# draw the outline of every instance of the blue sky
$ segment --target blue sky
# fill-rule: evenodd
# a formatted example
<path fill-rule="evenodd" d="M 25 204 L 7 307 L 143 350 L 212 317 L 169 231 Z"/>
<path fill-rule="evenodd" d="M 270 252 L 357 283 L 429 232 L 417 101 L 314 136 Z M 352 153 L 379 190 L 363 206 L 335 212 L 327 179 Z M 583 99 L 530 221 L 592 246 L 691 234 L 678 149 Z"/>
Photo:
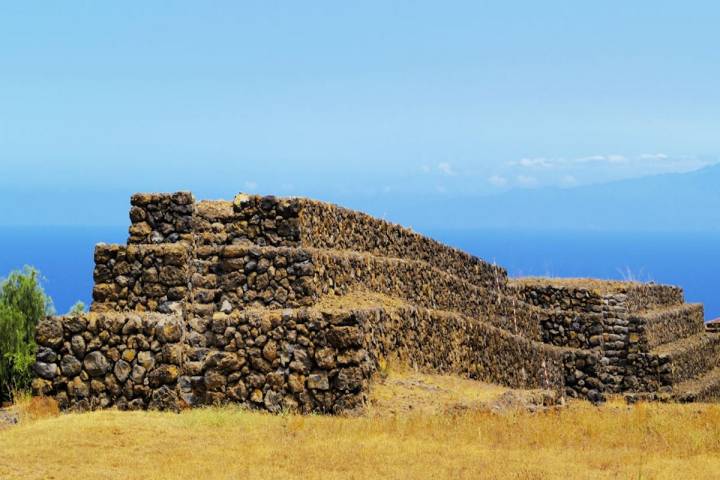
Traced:
<path fill-rule="evenodd" d="M 1 223 L 126 223 L 127 196 L 131 191 L 192 189 L 200 196 L 228 196 L 238 191 L 315 196 L 362 206 L 363 199 L 397 195 L 482 195 L 515 188 L 567 187 L 659 173 L 689 171 L 717 161 L 720 150 L 720 55 L 718 26 L 720 4 L 711 1 L 481 2 L 364 1 L 360 2 L 0 2 L 0 175 Z"/>

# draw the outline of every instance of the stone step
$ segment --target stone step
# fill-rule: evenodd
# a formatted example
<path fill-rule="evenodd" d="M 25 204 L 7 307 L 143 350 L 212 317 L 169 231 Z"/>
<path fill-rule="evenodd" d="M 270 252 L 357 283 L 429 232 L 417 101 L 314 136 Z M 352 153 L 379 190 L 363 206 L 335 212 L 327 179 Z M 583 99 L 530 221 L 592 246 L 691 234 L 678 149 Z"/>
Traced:
<path fill-rule="evenodd" d="M 675 306 L 663 307 L 641 312 L 635 316 L 645 325 L 645 339 L 647 343 L 647 347 L 652 349 L 661 345 L 699 334 L 705 331 L 704 316 L 704 308 L 702 304 L 683 304 Z"/>
<path fill-rule="evenodd" d="M 295 308 L 314 305 L 323 298 L 342 296 L 357 290 L 382 294 L 403 299 L 409 303 L 426 308 L 449 310 L 484 319 L 501 328 L 535 340 L 541 340 L 540 327 L 544 312 L 498 290 L 480 287 L 461 278 L 436 268 L 422 260 L 405 260 L 347 251 L 283 247 L 260 247 L 248 245 L 234 245 L 222 247 L 199 247 L 195 249 L 195 270 L 192 276 L 193 314 L 206 317 L 217 311 L 229 312 L 251 308 Z"/>
<path fill-rule="evenodd" d="M 663 372 L 669 376 L 669 383 L 675 385 L 690 379 L 697 378 L 720 365 L 720 334 L 703 332 L 680 340 L 662 345 L 650 351 L 659 358 L 661 365 L 669 363 L 669 371 Z"/>
<path fill-rule="evenodd" d="M 697 402 L 720 401 L 720 365 L 701 376 L 695 379 L 691 379 L 674 386 L 672 395 L 675 400 L 681 402 Z"/>
<path fill-rule="evenodd" d="M 131 199 L 129 242 L 141 244 L 184 241 L 197 246 L 223 246 L 248 243 L 260 246 L 295 247 L 354 251 L 382 257 L 421 260 L 436 268 L 485 288 L 505 287 L 507 280 L 506 270 L 463 251 L 444 244 L 406 228 L 366 214 L 323 202 L 298 197 L 286 198 L 240 194 L 232 201 L 204 201 L 197 203 L 190 192 L 134 194 Z"/>

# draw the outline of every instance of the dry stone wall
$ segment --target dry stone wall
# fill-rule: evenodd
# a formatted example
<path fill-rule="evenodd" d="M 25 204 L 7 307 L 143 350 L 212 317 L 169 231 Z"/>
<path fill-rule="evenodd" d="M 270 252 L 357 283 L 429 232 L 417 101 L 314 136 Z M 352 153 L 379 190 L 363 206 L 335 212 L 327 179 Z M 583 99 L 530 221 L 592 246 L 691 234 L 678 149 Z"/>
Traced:
<path fill-rule="evenodd" d="M 193 235 L 193 214 L 195 210 L 195 200 L 191 192 L 178 192 L 173 194 L 158 194 L 146 193 L 136 194 L 131 197 L 129 244 L 149 244 L 172 243 L 183 241 L 191 243 Z"/>
<path fill-rule="evenodd" d="M 604 304 L 605 296 L 615 296 L 620 298 L 629 311 L 634 312 L 664 307 L 677 306 L 684 303 L 684 294 L 681 288 L 673 286 L 648 283 L 605 281 L 590 279 L 535 279 L 531 278 L 513 282 L 511 286 L 518 296 L 525 298 L 528 302 L 540 305 L 550 309 L 572 310 L 600 312 Z"/>
<path fill-rule="evenodd" d="M 703 315 L 701 305 L 683 305 L 683 289 L 664 285 L 609 282 L 602 288 L 585 287 L 547 280 L 535 282 L 519 282 L 511 287 L 516 290 L 519 297 L 536 306 L 548 311 L 548 316 L 541 324 L 543 342 L 601 351 L 605 371 L 602 380 L 609 391 L 654 391 L 668 387 L 689 372 L 696 376 L 706 365 L 690 366 L 676 377 L 672 376 L 673 368 L 683 369 L 688 363 L 682 355 L 694 358 L 697 352 L 685 349 L 671 355 L 659 355 L 652 349 L 661 344 L 701 332 Z M 595 285 L 601 282 L 591 281 Z"/>
<path fill-rule="evenodd" d="M 459 250 L 447 246 L 397 225 L 337 206 L 302 198 L 279 198 L 272 196 L 238 195 L 234 202 L 220 201 L 205 201 L 194 204 L 192 195 L 186 191 L 173 194 L 137 194 L 132 197 L 131 225 L 129 243 L 158 243 L 192 239 L 199 246 L 221 246 L 243 244 L 251 244 L 259 246 L 298 247 L 364 252 L 377 256 L 420 260 L 469 282 L 491 288 L 505 287 L 508 275 L 505 270 Z"/>
<path fill-rule="evenodd" d="M 365 349 L 363 333 L 353 315 L 329 315 L 305 310 L 246 312 L 229 316 L 217 314 L 211 319 L 193 323 L 188 333 L 183 318 L 171 315 L 109 312 L 47 319 L 38 326 L 37 339 L 40 347 L 35 368 L 37 376 L 33 383 L 34 393 L 56 397 L 62 409 L 81 410 L 102 408 L 178 410 L 190 406 L 235 402 L 276 412 L 284 409 L 338 413 L 358 410 L 363 407 L 373 366 Z"/>
<path fill-rule="evenodd" d="M 177 410 L 185 407 L 232 402 L 276 412 L 287 411 L 338 413 L 358 412 L 364 408 L 371 379 L 382 358 L 395 357 L 425 371 L 456 374 L 518 388 L 547 388 L 596 401 L 602 399 L 598 356 L 591 352 L 543 345 L 457 314 L 412 307 L 345 310 L 294 309 L 217 312 L 210 318 L 198 318 L 186 325 L 181 317 L 171 315 L 108 312 L 48 319 L 37 328 L 40 347 L 33 386 L 36 393 L 54 396 L 63 408 L 82 410 L 115 406 L 121 409 L 147 408 Z"/>
<path fill-rule="evenodd" d="M 682 288 L 667 285 L 651 284 L 653 283 L 643 284 L 631 283 L 630 286 L 616 292 L 626 295 L 625 303 L 629 311 L 633 312 L 645 310 L 655 309 L 662 307 L 678 306 L 684 303 L 684 293 Z"/>
<path fill-rule="evenodd" d="M 310 309 L 242 311 L 229 314 L 218 312 L 210 319 L 196 319 L 190 326 L 185 399 L 192 405 L 238 402 L 275 412 L 283 410 L 336 413 L 357 411 L 363 408 L 370 378 L 375 369 L 366 349 L 362 327 L 353 315 L 315 311 Z"/>
<path fill-rule="evenodd" d="M 175 244 L 145 245 L 131 245 L 127 246 L 103 244 L 97 245 L 95 252 L 95 267 L 93 275 L 95 284 L 93 291 L 93 311 L 116 310 L 157 311 L 165 313 L 180 313 L 183 303 L 187 300 L 190 290 L 190 250 L 182 243 Z"/>
<path fill-rule="evenodd" d="M 475 317 L 515 334 L 535 340 L 540 340 L 539 326 L 543 312 L 498 290 L 477 286 L 420 261 L 397 259 L 352 253 L 343 253 L 327 250 L 312 250 L 312 259 L 315 266 L 314 277 L 320 295 L 342 295 L 354 289 L 364 289 L 403 299 L 415 305 L 436 309 L 449 310 Z"/>
<path fill-rule="evenodd" d="M 685 380 L 696 377 L 700 374 L 711 370 L 720 363 L 720 334 L 699 334 L 666 344 L 652 351 L 654 357 L 656 357 L 661 365 L 667 366 L 660 370 L 661 375 L 659 380 L 661 384 L 676 384 Z"/>
<path fill-rule="evenodd" d="M 281 247 L 229 246 L 225 247 L 201 247 L 196 250 L 198 260 L 193 275 L 194 295 L 194 308 L 197 314 L 218 310 L 226 311 L 251 307 L 286 308 L 312 305 L 318 298 L 318 289 L 313 278 L 314 264 L 310 253 L 302 249 Z"/>
<path fill-rule="evenodd" d="M 358 289 L 376 292 L 403 299 L 419 306 L 455 311 L 480 318 L 510 332 L 540 341 L 540 324 L 544 316 L 543 312 L 500 290 L 494 290 L 474 285 L 419 261 L 380 257 L 352 252 L 281 247 L 261 247 L 241 245 L 223 247 L 198 247 L 196 265 L 192 278 L 193 300 L 192 308 L 195 315 L 206 315 L 214 311 L 229 311 L 247 308 L 293 308 L 312 305 L 325 296 L 343 295 Z"/>
<path fill-rule="evenodd" d="M 555 345 L 567 345 L 578 348 L 602 351 L 602 360 L 605 370 L 602 380 L 610 390 L 619 391 L 624 388 L 626 383 L 633 380 L 632 370 L 628 368 L 628 354 L 637 354 L 636 346 L 639 339 L 637 329 L 629 320 L 624 295 L 609 294 L 604 296 L 596 291 L 587 288 L 553 284 L 543 281 L 536 283 L 521 283 L 514 285 L 519 297 L 536 306 L 551 312 L 541 324 L 543 342 Z"/>
<path fill-rule="evenodd" d="M 632 322 L 644 325 L 640 332 L 640 343 L 645 350 L 649 350 L 663 344 L 705 332 L 704 311 L 702 304 L 686 304 L 660 310 L 652 310 L 640 313 L 631 314 Z"/>
<path fill-rule="evenodd" d="M 490 288 L 503 288 L 507 282 L 507 273 L 505 269 L 488 263 L 457 249 L 449 247 L 431 239 L 397 225 L 377 219 L 369 215 L 329 204 L 310 200 L 302 200 L 299 214 L 301 239 L 303 246 L 317 249 L 346 250 L 368 253 L 375 256 L 419 260 L 473 284 Z"/>
<path fill-rule="evenodd" d="M 238 195 L 234 201 L 196 201 L 188 191 L 171 194 L 139 194 L 132 196 L 128 246 L 99 244 L 96 249 L 92 314 L 49 319 L 38 328 L 39 351 L 34 391 L 57 397 L 64 408 L 84 409 L 105 407 L 178 409 L 187 406 L 237 402 L 272 411 L 351 412 L 362 408 L 380 359 L 393 356 L 421 370 L 459 375 L 514 387 L 555 389 L 570 396 L 600 401 L 606 391 L 658 391 L 694 377 L 720 359 L 720 337 L 705 337 L 701 307 L 683 305 L 682 290 L 673 287 L 592 281 L 587 285 L 549 281 L 509 282 L 505 270 L 393 224 L 332 205 L 305 199 Z M 357 292 L 378 294 L 389 301 L 372 308 L 342 305 L 342 299 Z"/>
<path fill-rule="evenodd" d="M 454 313 L 413 307 L 406 307 L 393 310 L 383 309 L 368 310 L 354 313 L 361 318 L 369 339 L 367 347 L 374 357 L 398 356 L 403 362 L 426 371 L 460 375 L 475 379 L 518 388 L 543 388 L 557 390 L 570 396 L 602 401 L 604 386 L 600 378 L 604 374 L 599 354 L 590 351 L 550 346 L 518 336 L 484 322 Z"/>
<path fill-rule="evenodd" d="M 35 368 L 36 376 L 33 386 L 34 393 L 53 396 L 63 409 L 84 410 L 116 406 L 122 409 L 144 409 L 148 408 L 177 410 L 180 406 L 177 385 L 184 363 L 185 324 L 182 318 L 175 315 L 123 313 L 108 312 L 64 317 L 51 317 L 38 325 L 36 339 L 39 346 Z"/>

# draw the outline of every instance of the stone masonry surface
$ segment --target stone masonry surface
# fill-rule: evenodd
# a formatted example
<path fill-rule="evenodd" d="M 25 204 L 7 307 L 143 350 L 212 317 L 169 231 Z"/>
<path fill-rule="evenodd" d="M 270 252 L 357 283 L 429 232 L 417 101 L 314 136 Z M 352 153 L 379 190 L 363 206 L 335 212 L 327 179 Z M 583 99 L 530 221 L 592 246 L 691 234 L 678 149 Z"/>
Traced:
<path fill-rule="evenodd" d="M 38 331 L 39 351 L 33 387 L 37 393 L 54 396 L 63 408 L 80 410 L 116 406 L 122 409 L 158 408 L 176 410 L 191 405 L 215 404 L 233 401 L 276 412 L 284 410 L 308 412 L 316 411 L 333 413 L 362 410 L 371 378 L 380 358 L 393 356 L 425 371 L 455 374 L 519 388 L 564 389 L 571 396 L 598 396 L 602 386 L 597 374 L 598 357 L 590 352 L 549 346 L 516 336 L 495 327 L 454 314 L 412 307 L 325 311 L 310 308 L 277 310 L 238 311 L 228 314 L 217 312 L 209 319 L 199 319 L 186 326 L 179 316 L 128 312 L 108 312 L 47 319 Z"/>
<path fill-rule="evenodd" d="M 218 246 L 247 243 L 259 246 L 300 247 L 363 252 L 378 256 L 421 260 L 471 282 L 490 286 L 505 285 L 507 278 L 506 271 L 459 250 L 444 245 L 402 227 L 372 217 L 368 215 L 332 205 L 303 198 L 284 198 L 238 195 L 234 202 L 218 201 L 201 201 L 193 208 L 193 196 L 188 193 L 170 194 L 137 194 L 132 197 L 131 222 L 129 243 L 158 243 L 184 241 L 193 241 L 191 231 L 195 231 L 195 244 Z"/>
<path fill-rule="evenodd" d="M 519 296 L 534 305 L 548 311 L 548 318 L 541 323 L 543 342 L 599 351 L 604 365 L 603 382 L 609 392 L 637 392 L 668 391 L 681 380 L 699 376 L 718 365 L 717 339 L 704 333 L 702 305 L 684 304 L 682 290 L 676 287 L 651 284 L 613 283 L 597 286 L 597 282 L 537 280 L 526 279 L 513 284 Z"/>
<path fill-rule="evenodd" d="M 605 393 L 626 392 L 673 395 L 682 400 L 712 399 L 719 390 L 720 335 L 705 332 L 702 305 L 684 305 L 682 289 L 654 284 L 546 279 L 509 280 L 504 269 L 395 225 L 358 212 L 307 199 L 239 195 L 232 201 L 199 201 L 189 192 L 132 195 L 128 244 L 96 246 L 92 313 L 47 319 L 38 326 L 34 393 L 55 396 L 62 408 L 80 410 L 102 408 L 179 410 L 191 406 L 235 402 L 264 410 L 337 413 L 361 412 L 381 360 L 392 357 L 418 370 L 458 375 L 517 388 L 550 388 L 568 396 L 602 402 Z M 353 303 L 358 291 L 374 295 L 376 306 Z"/>

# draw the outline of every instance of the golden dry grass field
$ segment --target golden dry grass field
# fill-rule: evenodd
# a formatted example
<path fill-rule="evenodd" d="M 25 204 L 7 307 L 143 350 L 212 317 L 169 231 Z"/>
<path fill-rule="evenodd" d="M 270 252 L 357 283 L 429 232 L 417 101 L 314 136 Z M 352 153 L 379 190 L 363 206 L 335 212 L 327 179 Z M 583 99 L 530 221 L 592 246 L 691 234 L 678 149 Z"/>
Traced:
<path fill-rule="evenodd" d="M 50 406 L 36 400 L 19 405 L 20 425 L 0 429 L 0 479 L 286 479 L 290 478 L 317 479 L 528 479 L 574 478 L 601 479 L 701 479 L 720 478 L 720 405 L 641 404 L 628 407 L 617 400 L 598 408 L 583 402 L 573 402 L 566 408 L 539 413 L 509 410 L 496 414 L 480 405 L 489 404 L 507 389 L 449 377 L 409 374 L 392 374 L 375 389 L 371 411 L 364 417 L 270 415 L 232 407 L 196 409 L 178 413 L 108 411 L 57 415 Z"/>

